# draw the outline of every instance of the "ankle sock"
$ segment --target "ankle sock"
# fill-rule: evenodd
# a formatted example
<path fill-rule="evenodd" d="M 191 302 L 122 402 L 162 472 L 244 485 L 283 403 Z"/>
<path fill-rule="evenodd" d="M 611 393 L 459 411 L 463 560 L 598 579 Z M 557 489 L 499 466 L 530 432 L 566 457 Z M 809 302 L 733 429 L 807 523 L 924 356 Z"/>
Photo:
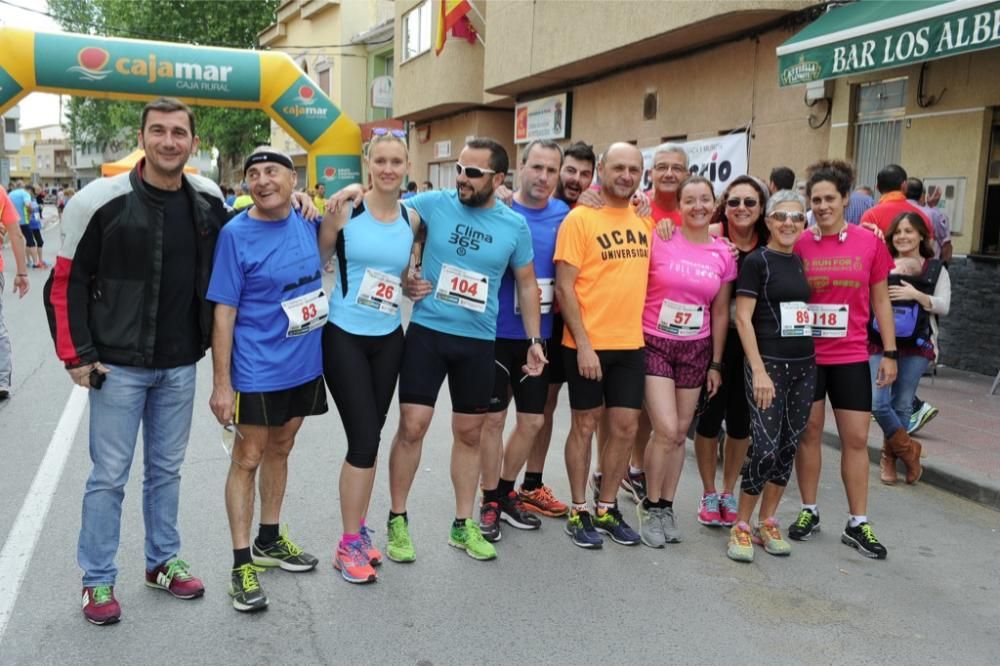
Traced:
<path fill-rule="evenodd" d="M 575 503 L 575 502 L 570 505 L 573 512 L 589 512 L 589 506 L 585 503 Z"/>
<path fill-rule="evenodd" d="M 535 490 L 543 485 L 542 478 L 542 472 L 535 473 L 533 472 L 525 472 L 522 486 L 524 490 L 529 492 Z"/>
<path fill-rule="evenodd" d="M 359 533 L 350 534 L 348 533 L 344 533 L 341 539 L 340 544 L 346 547 L 353 543 L 360 541 L 361 538 Z"/>
<path fill-rule="evenodd" d="M 657 504 L 657 508 L 673 508 L 673 500 L 667 500 L 662 498 Z"/>
<path fill-rule="evenodd" d="M 818 515 L 818 509 L 816 504 L 802 504 L 801 508 L 810 510 L 814 515 Z"/>
<path fill-rule="evenodd" d="M 498 488 L 488 489 L 484 488 L 482 492 L 483 496 L 483 503 L 498 502 L 501 498 Z"/>
<path fill-rule="evenodd" d="M 258 545 L 262 546 L 271 544 L 277 541 L 280 535 L 279 532 L 279 524 L 265 524 L 261 523 L 259 526 L 259 530 L 257 538 Z"/>
<path fill-rule="evenodd" d="M 599 501 L 596 508 L 599 513 L 603 513 L 609 511 L 615 507 L 615 503 L 608 503 Z"/>
<path fill-rule="evenodd" d="M 629 475 L 633 476 L 637 476 L 643 473 L 643 469 L 635 467 L 630 464 L 628 471 Z"/>
<path fill-rule="evenodd" d="M 849 522 L 849 526 L 853 528 L 863 523 L 868 523 L 867 515 L 850 515 Z"/>
<path fill-rule="evenodd" d="M 235 569 L 246 564 L 252 564 L 252 556 L 250 547 L 238 549 L 233 549 L 234 563 L 233 569 Z"/>
<path fill-rule="evenodd" d="M 463 528 L 465 525 L 465 519 L 460 518 L 456 517 L 453 522 L 453 527 L 458 528 Z"/>
<path fill-rule="evenodd" d="M 505 499 L 514 491 L 514 486 L 515 482 L 512 480 L 506 480 L 501 477 L 497 487 L 498 498 Z"/>
<path fill-rule="evenodd" d="M 650 509 L 656 507 L 658 503 L 651 502 L 648 497 L 643 498 L 642 503 L 643 508 L 648 511 Z"/>
<path fill-rule="evenodd" d="M 408 517 L 407 512 L 395 513 L 390 510 L 389 515 L 389 521 L 391 521 L 397 517 L 403 517 L 404 522 L 408 523 Z"/>

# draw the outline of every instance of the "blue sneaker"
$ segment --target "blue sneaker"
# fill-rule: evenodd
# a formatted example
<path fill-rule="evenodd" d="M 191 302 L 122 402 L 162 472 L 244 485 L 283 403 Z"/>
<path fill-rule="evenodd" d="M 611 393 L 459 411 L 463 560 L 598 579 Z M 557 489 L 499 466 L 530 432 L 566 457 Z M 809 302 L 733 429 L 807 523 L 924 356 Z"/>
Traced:
<path fill-rule="evenodd" d="M 632 546 L 640 543 L 641 539 L 640 535 L 631 528 L 624 520 L 616 506 L 603 511 L 599 507 L 594 522 L 596 530 L 611 537 L 612 540 L 619 544 Z"/>
<path fill-rule="evenodd" d="M 591 515 L 588 511 L 572 511 L 570 516 L 566 523 L 565 531 L 571 538 L 574 544 L 582 548 L 591 549 L 599 549 L 603 547 L 603 540 L 595 528 Z"/>

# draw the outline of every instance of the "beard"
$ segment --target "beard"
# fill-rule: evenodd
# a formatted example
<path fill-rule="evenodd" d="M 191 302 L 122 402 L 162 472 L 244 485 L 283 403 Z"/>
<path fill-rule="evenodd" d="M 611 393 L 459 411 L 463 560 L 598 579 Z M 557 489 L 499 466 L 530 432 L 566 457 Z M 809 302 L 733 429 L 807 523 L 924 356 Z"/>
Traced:
<path fill-rule="evenodd" d="M 493 194 L 494 190 L 491 182 L 479 190 L 474 190 L 467 198 L 463 198 L 462 190 L 456 186 L 458 193 L 458 197 L 461 203 L 467 206 L 475 208 L 480 207 L 488 201 Z"/>

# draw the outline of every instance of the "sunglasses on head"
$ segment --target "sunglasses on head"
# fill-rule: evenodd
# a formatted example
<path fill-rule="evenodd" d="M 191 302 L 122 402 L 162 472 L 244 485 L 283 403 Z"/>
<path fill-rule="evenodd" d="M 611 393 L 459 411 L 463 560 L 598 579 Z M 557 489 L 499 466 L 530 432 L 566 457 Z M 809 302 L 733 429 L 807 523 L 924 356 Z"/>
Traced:
<path fill-rule="evenodd" d="M 747 208 L 751 208 L 759 204 L 758 200 L 754 198 L 748 197 L 742 199 L 733 197 L 727 200 L 726 205 L 730 208 L 738 208 L 741 202 Z"/>
<path fill-rule="evenodd" d="M 806 216 L 803 212 L 775 211 L 769 216 L 777 222 L 782 223 L 786 221 L 790 221 L 794 223 L 804 223 L 806 220 Z"/>
<path fill-rule="evenodd" d="M 497 171 L 490 169 L 483 169 L 471 166 L 465 166 L 459 163 L 456 163 L 457 174 L 465 173 L 466 177 L 475 179 L 482 177 L 487 174 L 495 174 Z"/>
<path fill-rule="evenodd" d="M 394 129 L 382 127 L 376 127 L 371 130 L 371 134 L 374 136 L 383 136 L 390 135 L 404 140 L 407 136 L 405 131 L 398 129 Z"/>

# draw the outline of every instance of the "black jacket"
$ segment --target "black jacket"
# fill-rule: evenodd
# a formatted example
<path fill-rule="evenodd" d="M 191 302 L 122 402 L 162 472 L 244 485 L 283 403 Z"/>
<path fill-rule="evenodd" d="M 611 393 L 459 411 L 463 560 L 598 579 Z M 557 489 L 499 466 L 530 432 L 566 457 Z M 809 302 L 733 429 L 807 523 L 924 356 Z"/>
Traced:
<path fill-rule="evenodd" d="M 90 183 L 69 201 L 63 215 L 63 244 L 44 290 L 45 308 L 58 356 L 69 368 L 96 361 L 129 366 L 151 367 L 155 348 L 163 254 L 163 202 L 142 180 L 143 159 L 128 173 Z M 197 254 L 191 258 L 191 270 L 195 272 L 202 355 L 210 345 L 213 305 L 205 299 L 219 230 L 229 216 L 218 186 L 204 177 L 183 175 L 183 186 L 191 202 L 197 238 Z"/>

